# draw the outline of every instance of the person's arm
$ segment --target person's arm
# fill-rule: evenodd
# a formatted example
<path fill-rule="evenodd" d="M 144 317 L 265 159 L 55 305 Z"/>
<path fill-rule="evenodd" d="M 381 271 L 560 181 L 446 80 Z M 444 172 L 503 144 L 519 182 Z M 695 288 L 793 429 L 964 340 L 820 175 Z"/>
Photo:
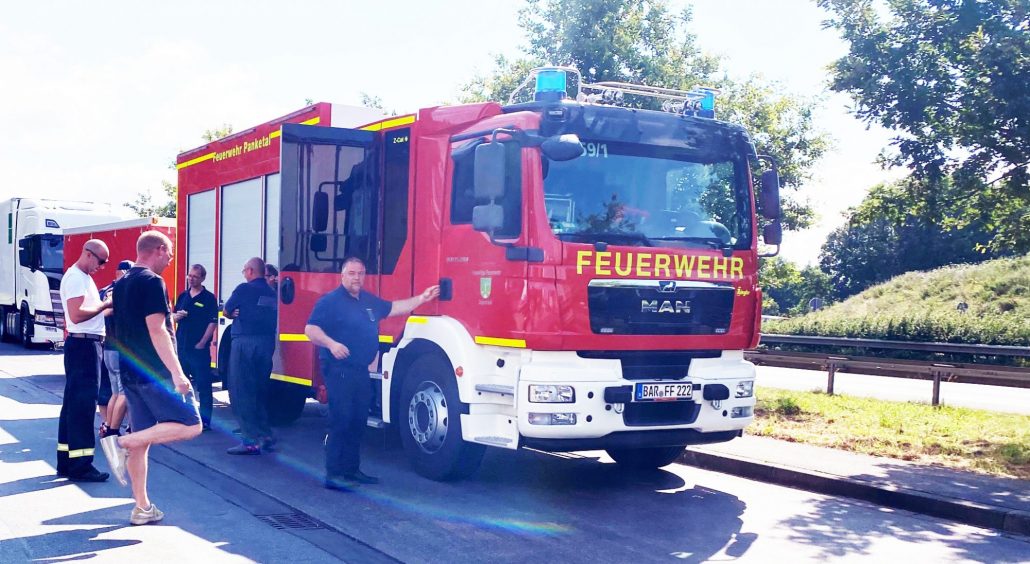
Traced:
<path fill-rule="evenodd" d="M 348 347 L 332 339 L 318 325 L 307 324 L 305 327 L 305 334 L 314 345 L 328 349 L 331 354 L 337 359 L 341 360 L 347 358 L 350 354 Z"/>
<path fill-rule="evenodd" d="M 224 316 L 230 319 L 235 319 L 238 315 L 238 310 L 240 306 L 241 296 L 240 296 L 243 285 L 241 284 L 233 291 L 228 300 L 224 303 L 223 310 Z"/>
<path fill-rule="evenodd" d="M 203 335 L 200 340 L 195 346 L 196 349 L 201 350 L 206 348 L 216 329 L 217 324 L 211 321 L 208 325 Z"/>
<path fill-rule="evenodd" d="M 109 299 L 96 306 L 83 306 L 85 295 L 67 299 L 68 312 L 69 319 L 74 323 L 78 324 L 89 320 L 101 314 L 106 310 L 112 307 L 112 303 Z"/>
<path fill-rule="evenodd" d="M 190 389 L 190 384 L 183 371 L 175 353 L 171 338 L 165 328 L 165 313 L 153 313 L 146 316 L 146 323 L 151 341 L 160 359 L 171 374 L 176 391 L 181 394 L 187 393 Z"/>
<path fill-rule="evenodd" d="M 439 296 L 440 290 L 438 285 L 430 286 L 420 294 L 404 300 L 393 301 L 388 317 L 407 314 L 418 307 L 435 299 Z"/>

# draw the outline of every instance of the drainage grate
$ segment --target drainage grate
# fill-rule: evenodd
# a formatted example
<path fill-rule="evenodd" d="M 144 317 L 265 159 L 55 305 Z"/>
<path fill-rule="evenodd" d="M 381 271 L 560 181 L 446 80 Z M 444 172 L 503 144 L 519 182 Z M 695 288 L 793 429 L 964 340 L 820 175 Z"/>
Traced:
<path fill-rule="evenodd" d="M 256 517 L 267 524 L 279 530 L 287 529 L 302 530 L 324 529 L 325 527 L 319 522 L 306 515 L 297 513 L 291 513 L 287 514 L 257 515 Z"/>

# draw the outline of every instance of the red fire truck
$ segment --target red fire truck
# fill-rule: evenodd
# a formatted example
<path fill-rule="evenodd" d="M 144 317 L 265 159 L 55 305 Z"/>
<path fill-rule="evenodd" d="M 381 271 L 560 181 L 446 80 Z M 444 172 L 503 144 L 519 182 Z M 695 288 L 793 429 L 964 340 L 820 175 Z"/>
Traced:
<path fill-rule="evenodd" d="M 360 110 L 322 103 L 179 155 L 179 271 L 198 261 L 214 274 L 211 286 L 222 300 L 241 281 L 240 268 L 248 256 L 261 256 L 280 267 L 278 340 L 270 408 L 279 421 L 296 418 L 308 396 L 326 401 L 315 349 L 302 331 L 316 299 L 338 286 L 344 258 L 357 255 L 368 265 L 367 289 L 388 299 L 406 298 L 433 284 L 441 285 L 441 297 L 407 317 L 383 321 L 371 426 L 394 425 L 416 471 L 434 479 L 460 478 L 476 470 L 486 446 L 560 451 L 605 449 L 619 465 L 657 468 L 674 460 L 688 444 L 726 441 L 738 436 L 752 419 L 754 368 L 741 353 L 759 342 L 761 295 L 756 276 L 760 242 L 752 170 L 761 160 L 744 128 L 714 119 L 714 91 L 672 91 L 617 83 L 582 84 L 572 69 L 538 69 L 526 84 L 536 86 L 530 101 L 423 108 L 415 114 L 372 120 Z M 762 174 L 760 196 L 765 244 L 780 245 L 778 179 L 774 166 Z M 628 99 L 663 107 L 665 111 L 627 107 Z"/>
<path fill-rule="evenodd" d="M 106 267 L 95 273 L 93 277 L 98 287 L 103 288 L 113 281 L 118 263 L 123 260 L 135 260 L 137 256 L 136 249 L 137 238 L 145 231 L 156 230 L 166 234 L 174 243 L 176 229 L 174 220 L 169 218 L 148 217 L 125 220 L 81 227 L 64 229 L 64 248 L 71 251 L 64 254 L 64 270 L 68 269 L 78 260 L 80 251 L 86 241 L 96 238 L 104 241 L 109 250 L 109 260 Z M 170 300 L 174 301 L 179 281 L 174 263 L 161 273 L 168 290 Z"/>

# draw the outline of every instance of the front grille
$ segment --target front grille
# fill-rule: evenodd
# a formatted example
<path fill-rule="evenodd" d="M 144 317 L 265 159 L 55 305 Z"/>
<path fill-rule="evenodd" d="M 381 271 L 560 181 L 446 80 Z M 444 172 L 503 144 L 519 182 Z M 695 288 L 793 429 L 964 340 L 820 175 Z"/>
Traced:
<path fill-rule="evenodd" d="M 628 426 L 649 426 L 691 424 L 696 420 L 701 409 L 701 405 L 692 401 L 679 401 L 675 402 L 642 402 L 625 404 L 623 415 L 624 424 Z"/>
<path fill-rule="evenodd" d="M 657 335 L 722 335 L 728 332 L 733 308 L 734 290 L 731 284 L 718 283 L 642 280 L 595 280 L 590 282 L 588 289 L 588 301 L 591 329 L 596 334 Z"/>
<path fill-rule="evenodd" d="M 717 358 L 721 355 L 720 351 L 703 350 L 685 351 L 669 351 L 578 351 L 577 355 L 582 358 L 601 359 L 617 359 L 621 362 L 623 379 L 632 380 L 681 379 L 686 377 L 689 371 L 691 360 L 695 358 Z"/>

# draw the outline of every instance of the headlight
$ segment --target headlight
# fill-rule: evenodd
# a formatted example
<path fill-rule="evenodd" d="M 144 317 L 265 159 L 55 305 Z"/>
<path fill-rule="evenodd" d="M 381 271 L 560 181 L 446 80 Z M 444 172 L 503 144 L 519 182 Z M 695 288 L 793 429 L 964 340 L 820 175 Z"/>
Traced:
<path fill-rule="evenodd" d="M 753 392 L 754 380 L 750 381 L 741 381 L 737 383 L 735 394 L 735 398 L 744 398 L 753 396 Z"/>
<path fill-rule="evenodd" d="M 563 385 L 529 385 L 529 401 L 533 403 L 575 403 L 575 394 L 573 386 Z"/>
<path fill-rule="evenodd" d="M 528 422 L 533 425 L 575 425 L 577 422 L 577 413 L 528 413 Z"/>
<path fill-rule="evenodd" d="M 36 324 L 53 326 L 55 324 L 54 317 L 52 313 L 37 312 L 34 317 L 34 321 Z"/>

